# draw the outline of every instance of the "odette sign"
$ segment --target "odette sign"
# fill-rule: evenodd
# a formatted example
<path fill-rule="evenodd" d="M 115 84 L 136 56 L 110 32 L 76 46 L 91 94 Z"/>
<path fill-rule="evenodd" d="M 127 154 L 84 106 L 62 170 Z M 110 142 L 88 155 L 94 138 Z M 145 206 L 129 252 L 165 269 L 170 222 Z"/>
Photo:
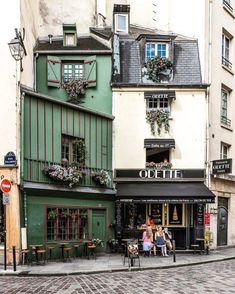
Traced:
<path fill-rule="evenodd" d="M 5 180 L 2 180 L 1 184 L 1 188 L 2 192 L 6 193 L 10 192 L 11 188 L 11 182 L 7 179 L 3 179 Z"/>

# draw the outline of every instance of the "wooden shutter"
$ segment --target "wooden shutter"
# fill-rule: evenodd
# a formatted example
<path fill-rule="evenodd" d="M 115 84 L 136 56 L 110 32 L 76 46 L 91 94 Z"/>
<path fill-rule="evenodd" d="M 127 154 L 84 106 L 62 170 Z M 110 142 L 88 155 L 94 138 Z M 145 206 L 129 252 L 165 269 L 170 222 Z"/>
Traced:
<path fill-rule="evenodd" d="M 86 79 L 88 83 L 88 87 L 95 87 L 96 85 L 96 56 L 89 56 L 91 57 L 87 57 L 84 61 L 84 63 L 85 81 Z"/>
<path fill-rule="evenodd" d="M 59 57 L 53 56 L 47 56 L 47 68 L 48 82 L 48 86 L 55 87 L 59 88 L 61 83 L 61 61 Z"/>

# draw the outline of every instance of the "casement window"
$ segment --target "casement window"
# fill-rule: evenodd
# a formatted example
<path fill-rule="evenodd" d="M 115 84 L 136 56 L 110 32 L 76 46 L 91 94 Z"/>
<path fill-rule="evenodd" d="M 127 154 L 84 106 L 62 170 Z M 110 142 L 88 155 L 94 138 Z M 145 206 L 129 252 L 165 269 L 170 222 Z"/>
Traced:
<path fill-rule="evenodd" d="M 168 58 L 169 54 L 168 44 L 166 43 L 147 43 L 145 46 L 145 55 L 146 59 L 149 58 L 155 57 L 156 56 Z"/>
<path fill-rule="evenodd" d="M 61 159 L 62 161 L 67 160 L 68 163 L 76 163 L 85 164 L 85 151 L 83 147 L 84 145 L 84 140 L 80 138 L 70 137 L 71 136 L 62 135 L 61 148 Z"/>
<path fill-rule="evenodd" d="M 231 43 L 231 37 L 227 35 L 224 32 L 222 35 L 222 65 L 223 65 L 228 68 L 231 69 L 232 67 L 232 63 L 230 61 L 230 53 L 231 49 L 230 51 Z"/>
<path fill-rule="evenodd" d="M 149 98 L 146 100 L 147 104 L 147 110 L 155 110 L 159 109 L 164 110 L 170 112 L 170 101 L 172 101 L 168 98 Z"/>
<path fill-rule="evenodd" d="M 229 150 L 230 146 L 228 144 L 221 142 L 220 158 L 221 159 L 225 159 L 229 158 Z"/>
<path fill-rule="evenodd" d="M 88 209 L 80 208 L 61 208 L 48 207 L 46 210 L 47 235 L 47 241 L 54 241 L 74 240 L 89 239 L 88 224 Z"/>
<path fill-rule="evenodd" d="M 221 123 L 225 125 L 230 127 L 231 125 L 231 120 L 229 118 L 229 101 L 230 95 L 229 91 L 223 88 L 222 87 L 221 94 Z"/>
<path fill-rule="evenodd" d="M 49 87 L 53 87 L 60 88 L 61 84 L 65 81 L 74 78 L 84 78 L 88 83 L 88 87 L 96 87 L 96 56 L 92 56 L 84 58 L 78 58 L 68 62 L 66 59 L 62 59 L 57 56 L 47 56 L 47 82 Z"/>
<path fill-rule="evenodd" d="M 68 81 L 68 80 L 81 78 L 82 80 L 84 77 L 84 64 L 82 63 L 64 63 L 62 64 L 63 68 L 63 81 Z"/>
<path fill-rule="evenodd" d="M 128 32 L 128 14 L 115 14 L 115 33 L 123 33 L 127 34 Z"/>
<path fill-rule="evenodd" d="M 65 33 L 65 46 L 75 46 L 76 44 L 76 37 L 75 33 Z"/>

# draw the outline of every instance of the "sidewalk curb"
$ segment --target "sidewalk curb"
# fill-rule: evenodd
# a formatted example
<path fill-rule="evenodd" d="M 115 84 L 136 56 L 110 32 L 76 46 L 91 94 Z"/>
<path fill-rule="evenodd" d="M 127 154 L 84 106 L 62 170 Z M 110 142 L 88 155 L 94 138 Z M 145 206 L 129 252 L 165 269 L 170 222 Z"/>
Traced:
<path fill-rule="evenodd" d="M 50 277 L 57 276 L 62 276 L 83 275 L 95 274 L 106 273 L 127 272 L 141 271 L 150 270 L 163 269 L 167 269 L 181 267 L 193 266 L 198 265 L 210 263 L 226 261 L 230 260 L 235 259 L 235 255 L 231 257 L 225 257 L 220 259 L 216 259 L 201 261 L 196 262 L 186 263 L 177 264 L 177 262 L 170 265 L 157 266 L 139 267 L 141 268 L 136 267 L 130 268 L 102 269 L 85 271 L 67 272 L 62 273 L 50 272 L 36 273 L 24 270 L 23 271 L 11 272 L 0 272 L 0 276 L 12 276 L 24 277 L 45 276 Z"/>

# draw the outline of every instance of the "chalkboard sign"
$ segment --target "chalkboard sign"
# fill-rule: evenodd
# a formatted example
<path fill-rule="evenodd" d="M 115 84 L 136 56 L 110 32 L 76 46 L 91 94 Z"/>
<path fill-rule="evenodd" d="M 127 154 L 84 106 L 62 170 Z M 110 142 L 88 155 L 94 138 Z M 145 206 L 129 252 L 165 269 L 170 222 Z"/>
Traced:
<path fill-rule="evenodd" d="M 203 218 L 204 213 L 204 209 L 202 204 L 198 204 L 197 211 L 197 225 L 202 226 L 203 224 L 203 220 L 204 216 Z"/>

